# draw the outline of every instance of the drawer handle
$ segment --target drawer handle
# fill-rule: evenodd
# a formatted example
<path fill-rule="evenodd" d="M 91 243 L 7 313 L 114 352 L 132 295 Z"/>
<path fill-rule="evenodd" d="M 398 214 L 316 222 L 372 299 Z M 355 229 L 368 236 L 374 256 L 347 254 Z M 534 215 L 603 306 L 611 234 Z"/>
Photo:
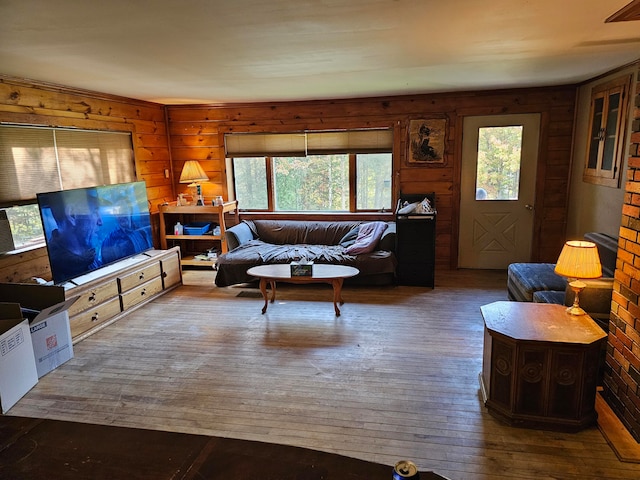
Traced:
<path fill-rule="evenodd" d="M 92 314 L 91 321 L 93 322 L 97 322 L 99 319 L 99 315 L 97 311 L 93 316 Z"/>
<path fill-rule="evenodd" d="M 144 272 L 141 272 L 139 276 L 139 279 L 142 280 L 144 279 Z"/>
<path fill-rule="evenodd" d="M 96 294 L 95 292 L 91 292 L 90 296 L 88 297 L 88 301 L 90 302 L 94 302 L 96 299 Z"/>
<path fill-rule="evenodd" d="M 146 294 L 146 289 L 142 289 L 140 293 L 141 296 L 145 296 Z"/>

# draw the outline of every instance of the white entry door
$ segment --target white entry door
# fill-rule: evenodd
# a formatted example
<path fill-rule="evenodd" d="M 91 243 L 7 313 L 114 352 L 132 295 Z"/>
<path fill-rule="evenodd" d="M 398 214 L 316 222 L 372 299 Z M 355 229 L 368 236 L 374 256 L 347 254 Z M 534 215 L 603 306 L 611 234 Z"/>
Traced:
<path fill-rule="evenodd" d="M 506 269 L 510 263 L 530 261 L 532 243 L 540 118 L 539 114 L 465 117 L 463 128 L 458 266 L 462 268 L 495 269 Z"/>

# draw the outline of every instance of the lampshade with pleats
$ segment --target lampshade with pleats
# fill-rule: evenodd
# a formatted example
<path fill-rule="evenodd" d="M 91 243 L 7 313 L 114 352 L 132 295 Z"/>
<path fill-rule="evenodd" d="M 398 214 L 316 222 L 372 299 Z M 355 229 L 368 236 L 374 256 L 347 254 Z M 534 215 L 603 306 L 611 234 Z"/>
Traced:
<path fill-rule="evenodd" d="M 185 162 L 184 166 L 181 173 L 179 183 L 192 183 L 204 181 L 208 181 L 209 179 L 206 173 L 201 166 L 197 160 L 190 160 Z"/>
<path fill-rule="evenodd" d="M 566 242 L 561 252 L 555 267 L 555 273 L 568 278 L 583 279 L 592 279 L 602 277 L 602 269 L 597 247 L 593 242 L 574 240 Z"/>

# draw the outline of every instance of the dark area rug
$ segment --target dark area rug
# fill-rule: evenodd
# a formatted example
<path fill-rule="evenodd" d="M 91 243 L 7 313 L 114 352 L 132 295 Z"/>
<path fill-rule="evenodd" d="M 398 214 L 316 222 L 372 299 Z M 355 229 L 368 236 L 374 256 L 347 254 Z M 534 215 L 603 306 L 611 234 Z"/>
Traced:
<path fill-rule="evenodd" d="M 322 479 L 385 480 L 392 478 L 392 467 L 333 454 L 295 447 L 249 441 L 138 429 L 8 416 L 0 416 L 0 478 L 16 480 L 66 479 L 70 480 L 129 479 L 169 480 L 206 479 L 318 480 Z M 421 479 L 443 478 L 429 472 L 421 473 Z"/>

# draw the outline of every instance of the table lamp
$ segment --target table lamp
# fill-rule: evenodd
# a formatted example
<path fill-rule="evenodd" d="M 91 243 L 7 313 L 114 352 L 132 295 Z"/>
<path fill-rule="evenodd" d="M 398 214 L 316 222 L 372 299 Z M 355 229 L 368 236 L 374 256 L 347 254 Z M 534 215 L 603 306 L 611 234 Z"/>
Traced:
<path fill-rule="evenodd" d="M 579 294 L 587 285 L 580 279 L 594 279 L 602 276 L 602 270 L 597 247 L 594 242 L 582 241 L 567 241 L 563 247 L 555 267 L 555 273 L 569 279 L 569 285 L 575 294 L 573 305 L 566 310 L 572 315 L 583 315 L 587 313 L 579 306 Z"/>
<path fill-rule="evenodd" d="M 185 163 L 180 176 L 179 183 L 189 183 L 188 187 L 196 187 L 196 205 L 204 205 L 202 196 L 201 187 L 198 182 L 204 181 L 208 181 L 209 179 L 207 175 L 197 160 L 190 160 L 185 162 Z"/>

